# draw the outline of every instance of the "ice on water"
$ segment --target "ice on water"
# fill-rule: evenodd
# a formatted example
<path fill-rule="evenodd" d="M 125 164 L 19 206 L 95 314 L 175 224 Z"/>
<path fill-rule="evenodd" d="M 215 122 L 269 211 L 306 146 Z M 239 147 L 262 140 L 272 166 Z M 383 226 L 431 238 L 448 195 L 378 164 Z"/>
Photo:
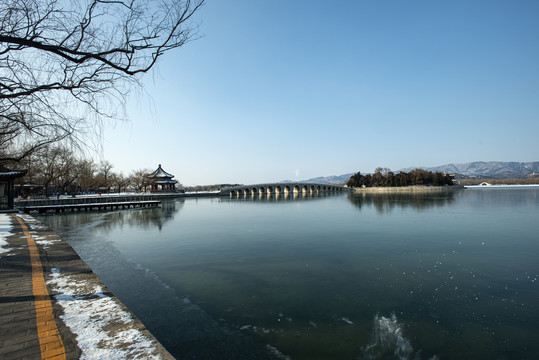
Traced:
<path fill-rule="evenodd" d="M 388 317 L 377 314 L 374 318 L 373 330 L 371 342 L 363 349 L 363 353 L 361 359 L 369 360 L 380 359 L 417 360 L 421 360 L 421 351 L 414 352 L 413 348 L 409 340 L 404 336 L 402 326 L 398 321 L 396 315 L 393 313 Z M 438 356 L 433 356 L 428 360 L 438 360 Z"/>

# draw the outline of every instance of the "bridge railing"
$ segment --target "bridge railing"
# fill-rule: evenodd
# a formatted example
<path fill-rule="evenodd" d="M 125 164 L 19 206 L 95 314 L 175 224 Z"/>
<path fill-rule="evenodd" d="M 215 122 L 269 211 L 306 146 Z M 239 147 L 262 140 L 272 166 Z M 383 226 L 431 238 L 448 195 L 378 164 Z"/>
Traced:
<path fill-rule="evenodd" d="M 296 193 L 315 192 L 319 193 L 322 192 L 326 193 L 333 192 L 340 192 L 349 190 L 347 187 L 343 186 L 329 184 L 309 183 L 268 183 L 266 184 L 257 184 L 237 186 L 226 188 L 221 190 L 221 195 L 237 195 L 238 193 L 245 194 L 264 194 L 273 193 L 277 194 L 282 193 Z"/>

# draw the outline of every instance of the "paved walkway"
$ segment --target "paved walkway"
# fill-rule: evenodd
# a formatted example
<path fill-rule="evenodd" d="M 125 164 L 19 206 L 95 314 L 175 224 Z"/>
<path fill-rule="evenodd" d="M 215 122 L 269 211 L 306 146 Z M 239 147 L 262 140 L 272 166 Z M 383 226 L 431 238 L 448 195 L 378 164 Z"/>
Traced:
<path fill-rule="evenodd" d="M 54 233 L 28 215 L 12 214 L 0 214 L 0 359 L 77 359 L 81 358 L 96 359 L 173 359 L 170 355 L 123 304 L 110 293 L 99 279 L 67 243 L 63 241 Z"/>

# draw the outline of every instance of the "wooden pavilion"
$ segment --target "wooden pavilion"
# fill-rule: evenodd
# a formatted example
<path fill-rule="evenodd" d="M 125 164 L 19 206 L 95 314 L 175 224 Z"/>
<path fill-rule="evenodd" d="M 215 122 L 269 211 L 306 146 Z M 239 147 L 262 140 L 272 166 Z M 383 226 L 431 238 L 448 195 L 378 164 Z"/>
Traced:
<path fill-rule="evenodd" d="M 175 179 L 173 181 L 174 175 L 168 173 L 162 169 L 161 164 L 159 164 L 158 168 L 153 173 L 149 174 L 151 180 L 150 191 L 153 192 L 176 192 L 176 184 L 178 183 Z"/>
<path fill-rule="evenodd" d="M 0 210 L 10 209 L 14 209 L 14 196 L 15 192 L 14 187 L 14 180 L 27 174 L 27 170 L 11 170 L 0 164 Z"/>

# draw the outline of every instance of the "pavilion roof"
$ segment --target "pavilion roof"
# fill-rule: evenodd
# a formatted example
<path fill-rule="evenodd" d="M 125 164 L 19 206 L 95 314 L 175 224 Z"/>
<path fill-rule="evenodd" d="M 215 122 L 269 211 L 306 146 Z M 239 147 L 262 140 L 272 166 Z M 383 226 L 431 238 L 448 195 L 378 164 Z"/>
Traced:
<path fill-rule="evenodd" d="M 150 177 L 155 178 L 170 178 L 170 179 L 174 177 L 175 176 L 169 173 L 168 173 L 162 169 L 161 164 L 159 164 L 158 168 L 154 172 L 150 174 Z"/>
<path fill-rule="evenodd" d="M 0 164 L 0 180 L 12 180 L 23 176 L 27 174 L 28 170 L 11 170 Z"/>

